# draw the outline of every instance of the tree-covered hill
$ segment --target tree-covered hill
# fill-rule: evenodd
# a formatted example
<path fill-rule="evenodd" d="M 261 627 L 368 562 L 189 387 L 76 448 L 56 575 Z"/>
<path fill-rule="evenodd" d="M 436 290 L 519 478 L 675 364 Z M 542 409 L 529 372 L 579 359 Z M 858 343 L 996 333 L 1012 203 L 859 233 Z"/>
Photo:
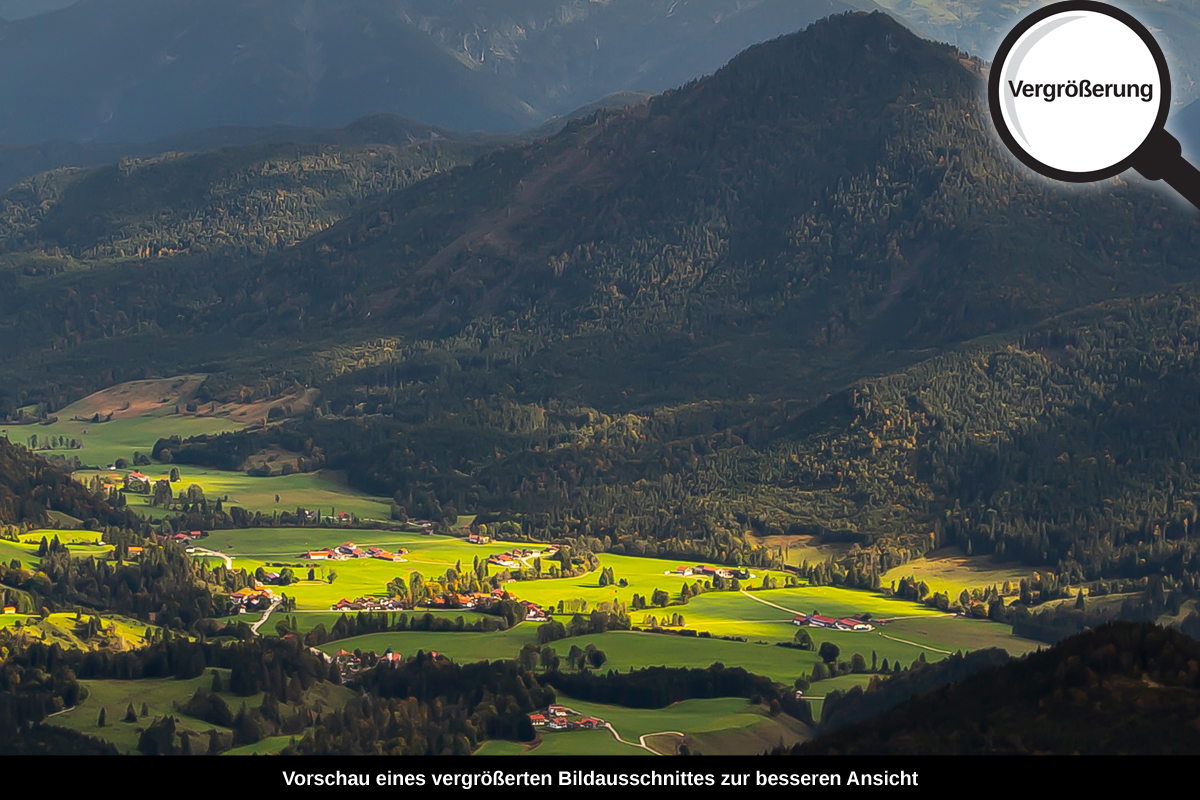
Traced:
<path fill-rule="evenodd" d="M 511 146 L 387 195 L 280 253 L 130 259 L 119 269 L 45 277 L 0 272 L 5 342 L 0 400 L 9 409 L 37 400 L 53 409 L 96 387 L 154 372 L 214 371 L 205 389 L 213 398 L 305 384 L 322 389 L 322 405 L 289 436 L 310 439 L 361 488 L 394 496 L 398 507 L 420 517 L 469 511 L 522 520 L 531 535 L 587 536 L 624 550 L 752 556 L 745 532 L 811 534 L 858 543 L 841 564 L 812 567 L 811 579 L 871 587 L 884 572 L 942 543 L 1026 562 L 1056 575 L 1035 589 L 1041 600 L 1056 597 L 1064 581 L 1143 581 L 1156 570 L 1169 576 L 1162 592 L 1191 591 L 1196 575 L 1190 533 L 1200 489 L 1191 479 L 1194 289 L 1197 228 L 1193 217 L 1139 185 L 1118 181 L 1072 190 L 1051 186 L 1012 164 L 989 132 L 979 65 L 951 48 L 918 39 L 885 15 L 836 17 L 747 51 L 715 75 L 630 108 L 575 122 L 548 140 Z M 219 439 L 170 447 L 195 463 L 223 464 L 241 446 Z"/>
<path fill-rule="evenodd" d="M 195 155 L 171 153 L 148 159 L 129 158 L 92 170 L 59 170 L 24 180 L 0 198 L 0 259 L 23 274 L 39 274 L 96 261 L 162 257 L 193 253 L 256 255 L 285 248 L 346 217 L 357 207 L 437 173 L 474 159 L 484 149 L 481 145 L 429 140 L 403 146 L 376 144 L 354 146 L 293 144 L 225 148 Z"/>
<path fill-rule="evenodd" d="M 916 697 L 868 721 L 851 724 L 791 750 L 795 755 L 1058 754 L 1108 755 L 1125 754 L 1194 754 L 1200 747 L 1200 732 L 1194 722 L 1200 713 L 1200 643 L 1179 632 L 1150 625 L 1118 623 L 1074 636 L 1054 647 L 975 674 L 962 681 Z"/>
<path fill-rule="evenodd" d="M 530 366 L 589 402 L 683 401 L 702 396 L 760 393 L 812 396 L 919 351 L 1022 324 L 1088 303 L 1159 289 L 1189 277 L 1196 228 L 1189 216 L 1144 191 L 1115 183 L 1069 193 L 1015 168 L 990 135 L 977 65 L 949 49 L 920 40 L 883 15 L 856 15 L 824 21 L 809 31 L 750 49 L 718 74 L 640 106 L 575 124 L 547 141 L 498 151 L 474 165 L 394 194 L 325 232 L 262 262 L 203 263 L 184 270 L 134 264 L 118 278 L 70 285 L 78 306 L 38 284 L 18 302 L 32 317 L 16 334 L 59 348 L 130 330 L 129 296 L 138 294 L 138 317 L 170 335 L 233 329 L 244 335 L 315 340 L 400 334 L 409 340 L 463 335 L 473 348 L 508 339 Z M 594 369 L 597 356 L 611 372 Z"/>
<path fill-rule="evenodd" d="M 43 524 L 49 522 L 48 511 L 56 511 L 105 525 L 131 525 L 135 518 L 126 511 L 112 507 L 105 499 L 95 497 L 80 484 L 71 479 L 69 472 L 51 465 L 21 447 L 9 443 L 6 438 L 0 438 L 0 525 L 24 523 Z"/>

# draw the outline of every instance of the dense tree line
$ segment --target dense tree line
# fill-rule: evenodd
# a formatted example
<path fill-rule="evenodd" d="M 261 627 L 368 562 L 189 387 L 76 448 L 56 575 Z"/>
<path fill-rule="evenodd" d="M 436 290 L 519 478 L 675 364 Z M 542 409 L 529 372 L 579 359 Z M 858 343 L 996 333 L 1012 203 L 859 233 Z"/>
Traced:
<path fill-rule="evenodd" d="M 963 680 L 916 696 L 873 718 L 852 723 L 790 750 L 793 755 L 1009 754 L 1026 753 L 1075 754 L 1191 754 L 1200 744 L 1200 733 L 1192 723 L 1200 711 L 1200 643 L 1178 631 L 1140 623 L 1111 623 L 1066 639 L 1055 646 L 999 666 L 986 667 Z M 867 702 L 869 691 L 847 709 Z"/>

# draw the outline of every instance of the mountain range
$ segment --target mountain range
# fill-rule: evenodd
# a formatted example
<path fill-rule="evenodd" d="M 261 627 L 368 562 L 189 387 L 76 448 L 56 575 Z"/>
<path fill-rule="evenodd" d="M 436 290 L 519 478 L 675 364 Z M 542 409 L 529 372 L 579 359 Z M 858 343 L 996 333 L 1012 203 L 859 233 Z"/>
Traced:
<path fill-rule="evenodd" d="M 834 0 L 513 0 L 503 3 L 472 0 L 450 4 L 428 0 L 338 0 L 318 3 L 311 0 L 85 0 L 58 11 L 0 24 L 0 74 L 23 78 L 0 82 L 0 143 L 29 144 L 51 141 L 144 142 L 178 133 L 224 125 L 336 127 L 368 114 L 391 113 L 458 130 L 520 131 L 619 91 L 660 91 L 713 71 L 746 46 L 798 29 L 820 17 L 850 8 Z"/>

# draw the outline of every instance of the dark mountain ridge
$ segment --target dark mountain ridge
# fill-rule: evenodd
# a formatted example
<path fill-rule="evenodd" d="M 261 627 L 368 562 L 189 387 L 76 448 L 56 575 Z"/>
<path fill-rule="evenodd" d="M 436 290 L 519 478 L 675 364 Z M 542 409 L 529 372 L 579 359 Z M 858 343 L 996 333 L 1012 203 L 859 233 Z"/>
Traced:
<path fill-rule="evenodd" d="M 1200 745 L 1200 643 L 1177 631 L 1146 624 L 1115 623 L 1070 638 L 1053 647 L 972 675 L 964 680 L 919 696 L 868 721 L 850 724 L 790 750 L 795 755 L 1059 754 L 1106 755 L 1129 754 L 1195 754 Z"/>

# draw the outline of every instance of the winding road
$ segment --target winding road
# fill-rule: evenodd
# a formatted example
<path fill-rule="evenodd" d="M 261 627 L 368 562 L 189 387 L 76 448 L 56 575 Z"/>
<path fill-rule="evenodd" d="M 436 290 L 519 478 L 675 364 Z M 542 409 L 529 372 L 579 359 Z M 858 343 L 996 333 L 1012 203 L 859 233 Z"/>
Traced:
<path fill-rule="evenodd" d="M 250 626 L 251 632 L 257 635 L 260 627 L 265 623 L 273 612 L 281 603 L 281 598 L 273 598 L 271 604 L 264 612 L 259 620 Z"/>
<path fill-rule="evenodd" d="M 222 559 L 227 569 L 232 570 L 232 558 L 221 552 L 198 547 L 194 547 L 192 555 L 210 556 Z"/>
<path fill-rule="evenodd" d="M 603 727 L 607 728 L 616 740 L 621 743 L 629 746 L 641 748 L 654 755 L 664 755 L 653 749 L 647 745 L 645 741 L 647 737 L 663 735 L 671 735 L 678 736 L 681 740 L 686 736 L 683 733 L 674 731 L 664 731 L 645 734 L 640 736 L 638 742 L 631 742 L 622 738 L 612 725 L 606 722 Z"/>

